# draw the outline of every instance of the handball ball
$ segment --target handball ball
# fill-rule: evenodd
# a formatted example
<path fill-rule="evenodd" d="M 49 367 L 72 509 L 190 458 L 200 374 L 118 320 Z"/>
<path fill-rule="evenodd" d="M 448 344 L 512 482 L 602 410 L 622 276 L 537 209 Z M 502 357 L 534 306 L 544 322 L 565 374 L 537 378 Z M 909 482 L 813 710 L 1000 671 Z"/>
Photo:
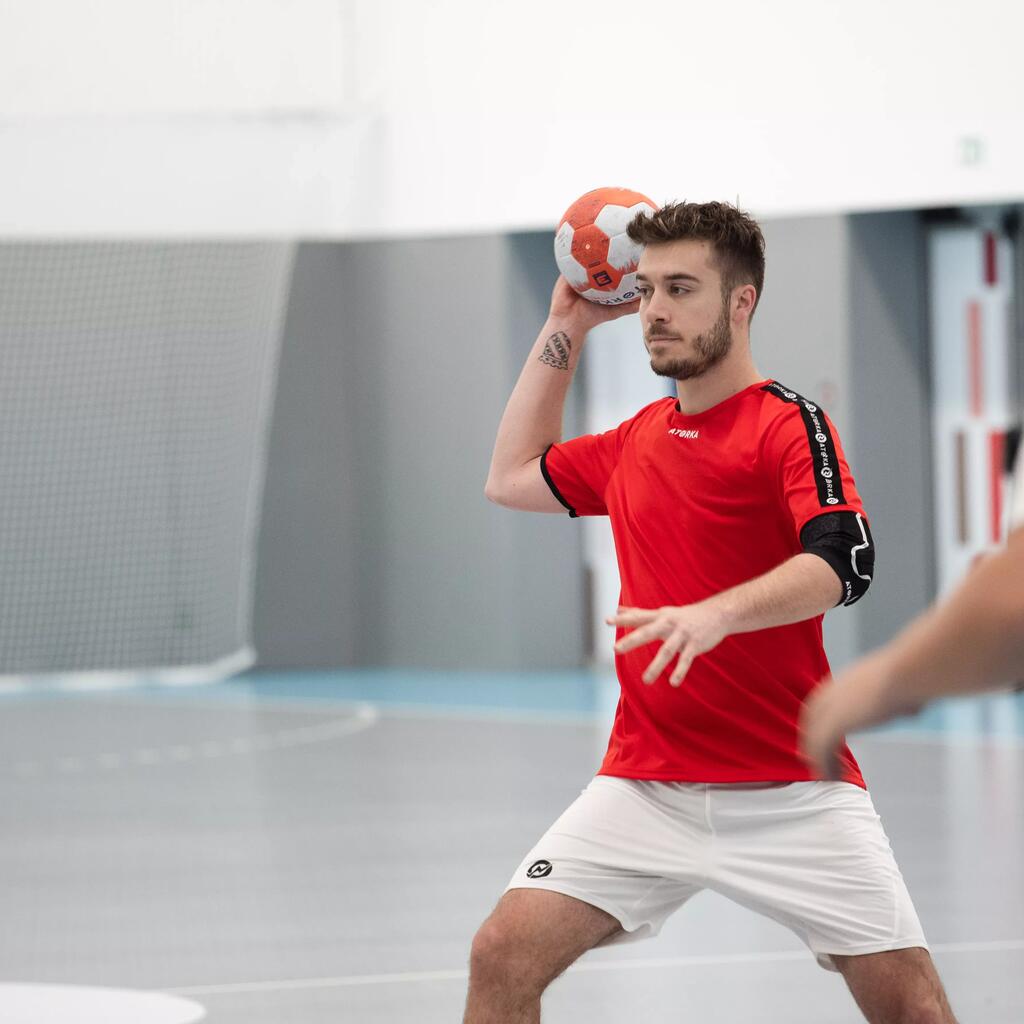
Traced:
<path fill-rule="evenodd" d="M 633 301 L 637 296 L 635 274 L 642 247 L 629 239 L 625 229 L 636 214 L 642 212 L 654 214 L 655 204 L 644 195 L 627 189 L 607 187 L 588 192 L 570 206 L 560 221 L 554 244 L 555 259 L 560 272 L 580 295 L 595 303 L 613 305 Z"/>

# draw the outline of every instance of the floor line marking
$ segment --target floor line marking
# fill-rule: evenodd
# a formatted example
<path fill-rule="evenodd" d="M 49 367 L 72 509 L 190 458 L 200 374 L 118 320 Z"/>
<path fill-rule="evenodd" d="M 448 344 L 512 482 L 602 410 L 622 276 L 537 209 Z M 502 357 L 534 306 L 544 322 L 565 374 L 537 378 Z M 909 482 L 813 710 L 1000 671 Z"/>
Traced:
<path fill-rule="evenodd" d="M 402 972 L 274 981 L 166 988 L 159 990 L 174 995 L 195 996 L 360 986 L 385 984 L 464 980 L 468 977 L 468 969 L 463 968 L 422 971 Z M 683 956 L 610 960 L 594 960 L 578 963 L 569 968 L 569 974 L 638 969 L 655 969 L 667 967 L 693 967 L 811 960 L 812 954 L 807 950 L 796 951 Z M 933 953 L 944 954 L 1024 951 L 1024 939 L 981 942 L 942 943 L 930 945 Z"/>
<path fill-rule="evenodd" d="M 513 707 L 464 704 L 436 704 L 338 697 L 281 698 L 250 693 L 234 694 L 198 692 L 193 696 L 177 693 L 167 695 L 162 691 L 149 700 L 145 694 L 117 695 L 104 702 L 129 703 L 133 706 L 146 705 L 201 706 L 234 711 L 240 707 L 254 710 L 304 714 L 315 713 L 327 714 L 354 707 L 371 706 L 384 718 L 407 720 L 442 720 L 478 722 L 495 722 L 502 724 L 593 726 L 610 727 L 615 705 L 610 705 L 607 710 L 549 709 L 538 708 L 533 710 Z"/>
<path fill-rule="evenodd" d="M 504 705 L 451 704 L 394 700 L 367 700 L 346 696 L 324 696 L 284 699 L 249 691 L 239 695 L 219 693 L 196 693 L 196 699 L 213 706 L 228 708 L 241 704 L 262 710 L 295 711 L 338 709 L 365 704 L 375 706 L 382 718 L 406 720 L 440 720 L 535 725 L 559 725 L 608 728 L 614 715 L 614 704 L 594 709 L 520 708 Z M 880 729 L 863 731 L 852 735 L 853 743 L 880 741 L 972 746 L 985 745 L 1015 749 L 1024 748 L 1024 735 L 1008 732 L 976 732 L 938 727 L 894 724 Z M 128 698 L 134 703 L 144 703 L 145 694 L 133 694 Z"/>
<path fill-rule="evenodd" d="M 564 725 L 608 728 L 613 716 L 614 704 L 593 709 L 525 709 L 503 705 L 453 704 L 365 699 L 349 696 L 321 696 L 298 698 L 267 697 L 252 689 L 235 693 L 210 692 L 203 687 L 188 691 L 148 686 L 142 686 L 126 690 L 110 690 L 87 695 L 108 702 L 139 704 L 170 703 L 176 705 L 202 703 L 207 706 L 231 710 L 240 705 L 260 710 L 303 713 L 331 711 L 370 704 L 383 718 L 412 719 L 447 719 L 453 721 L 477 721 L 516 724 Z M 1024 736 L 1013 732 L 975 732 L 952 728 L 896 724 L 882 729 L 865 731 L 854 735 L 854 743 L 876 741 L 975 746 L 979 745 L 1015 749 L 1024 748 Z M 0 698 L 5 694 L 0 683 Z"/>
<path fill-rule="evenodd" d="M 178 743 L 162 747 L 139 748 L 126 753 L 106 752 L 94 755 L 58 756 L 49 767 L 38 761 L 17 761 L 11 767 L 14 774 L 22 776 L 43 773 L 48 767 L 63 774 L 79 774 L 92 768 L 108 771 L 129 765 L 149 767 L 170 764 L 181 764 L 201 758 L 211 759 L 231 754 L 243 754 L 258 750 L 263 751 L 294 748 L 354 735 L 375 725 L 381 717 L 376 707 L 368 703 L 355 704 L 351 715 L 320 723 L 251 736 L 239 736 L 228 739 L 198 741 L 191 746 Z"/>

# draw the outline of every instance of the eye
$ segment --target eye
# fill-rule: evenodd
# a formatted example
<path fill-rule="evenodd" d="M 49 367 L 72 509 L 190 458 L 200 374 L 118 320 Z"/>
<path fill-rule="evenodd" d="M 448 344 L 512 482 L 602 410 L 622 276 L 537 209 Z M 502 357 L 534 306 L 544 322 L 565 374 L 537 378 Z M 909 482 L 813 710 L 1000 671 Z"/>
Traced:
<path fill-rule="evenodd" d="M 687 294 L 691 290 L 681 285 L 673 285 L 671 288 L 671 294 L 678 295 L 683 294 Z"/>

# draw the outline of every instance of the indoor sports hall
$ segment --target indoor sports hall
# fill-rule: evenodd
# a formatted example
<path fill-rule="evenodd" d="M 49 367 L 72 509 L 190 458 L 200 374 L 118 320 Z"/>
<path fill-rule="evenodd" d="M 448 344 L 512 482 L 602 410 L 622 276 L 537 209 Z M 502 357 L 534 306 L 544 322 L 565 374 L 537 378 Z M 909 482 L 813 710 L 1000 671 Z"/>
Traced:
<path fill-rule="evenodd" d="M 483 495 L 499 420 L 547 314 L 556 277 L 554 234 L 569 204 L 595 187 L 627 186 L 655 201 L 725 201 L 749 211 L 763 227 L 768 269 L 751 339 L 759 369 L 824 408 L 841 435 L 875 539 L 876 575 L 864 600 L 824 616 L 824 647 L 836 672 L 884 644 L 1005 542 L 1024 480 L 1012 479 L 1024 407 L 1024 75 L 1018 54 L 1024 11 L 1000 3 L 741 1 L 728 9 L 682 3 L 489 6 L 461 0 L 209 0 L 205 3 L 0 3 L 0 971 L 1 1024 L 454 1024 L 464 1018 L 471 942 L 522 859 L 600 768 L 619 696 L 608 617 L 619 604 L 619 570 L 608 517 L 509 511 Z M 1021 1024 L 1024 1014 L 1024 665 L 998 692 L 949 700 L 850 738 L 960 1024 Z M 544 1024 L 856 1024 L 864 1019 L 839 975 L 822 969 L 794 932 L 713 892 L 700 893 L 651 939 L 588 951 L 543 995 Z M 676 389 L 651 371 L 637 315 L 592 329 L 567 399 L 563 437 L 605 432 Z"/>

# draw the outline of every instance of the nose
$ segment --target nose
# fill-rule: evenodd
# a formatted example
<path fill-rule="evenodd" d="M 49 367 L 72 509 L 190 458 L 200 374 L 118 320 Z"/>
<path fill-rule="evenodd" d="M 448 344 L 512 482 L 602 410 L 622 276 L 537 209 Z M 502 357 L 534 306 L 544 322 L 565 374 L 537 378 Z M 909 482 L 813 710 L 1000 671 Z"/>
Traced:
<path fill-rule="evenodd" d="M 644 321 L 649 326 L 653 326 L 657 324 L 667 325 L 670 319 L 670 314 L 668 305 L 657 293 L 653 293 L 649 299 L 644 310 Z"/>

